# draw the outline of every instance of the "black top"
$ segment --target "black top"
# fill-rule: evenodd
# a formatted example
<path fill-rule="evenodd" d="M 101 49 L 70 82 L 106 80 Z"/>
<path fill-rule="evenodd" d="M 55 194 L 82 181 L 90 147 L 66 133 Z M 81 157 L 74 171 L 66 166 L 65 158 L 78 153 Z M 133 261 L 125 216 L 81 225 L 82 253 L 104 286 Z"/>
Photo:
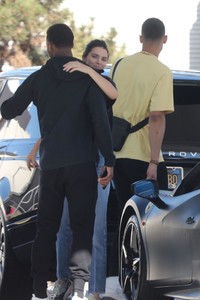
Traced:
<path fill-rule="evenodd" d="M 71 73 L 63 71 L 63 65 L 67 62 L 78 59 L 71 57 L 55 57 L 48 60 L 46 64 L 39 70 L 30 75 L 19 87 L 13 96 L 2 104 L 1 109 L 2 118 L 11 119 L 22 114 L 32 100 L 37 107 L 42 141 L 40 147 L 40 165 L 42 169 L 52 169 L 91 161 L 95 161 L 95 147 L 94 138 L 97 145 L 105 159 L 105 166 L 113 166 L 115 158 L 112 149 L 112 140 L 104 94 L 94 81 L 88 75 L 78 71 Z"/>
<path fill-rule="evenodd" d="M 111 129 L 112 129 L 113 123 L 113 113 L 112 106 L 115 102 L 117 100 L 112 100 L 105 95 L 106 99 L 107 111 L 110 124 Z M 105 76 L 101 74 L 104 78 L 111 82 L 115 87 L 116 87 L 116 86 L 112 79 L 107 76 Z M 101 70 L 101 73 L 104 71 L 105 70 Z M 96 70 L 97 72 L 99 71 L 97 70 Z"/>

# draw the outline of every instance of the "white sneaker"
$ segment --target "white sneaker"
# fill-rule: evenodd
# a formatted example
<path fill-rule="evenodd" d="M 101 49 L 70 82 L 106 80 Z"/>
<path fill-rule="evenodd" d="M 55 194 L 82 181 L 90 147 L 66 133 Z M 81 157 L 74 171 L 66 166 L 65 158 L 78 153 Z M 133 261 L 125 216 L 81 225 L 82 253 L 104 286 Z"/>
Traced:
<path fill-rule="evenodd" d="M 73 290 L 73 284 L 71 280 L 63 280 L 59 279 L 53 283 L 49 284 L 47 288 L 47 291 L 48 299 L 54 300 L 55 299 L 59 299 L 65 295 L 66 293 L 66 298 L 68 298 L 72 292 Z"/>
<path fill-rule="evenodd" d="M 121 287 L 119 283 L 118 277 L 117 276 L 115 277 L 107 277 L 106 282 L 106 289 L 104 294 L 100 294 L 100 298 L 102 299 L 107 298 L 111 298 L 115 300 L 126 300 L 126 296 L 125 295 L 122 291 Z"/>
<path fill-rule="evenodd" d="M 82 297 L 79 297 L 77 292 L 75 292 L 71 300 L 84 300 L 88 299 L 86 297 L 80 298 Z"/>
<path fill-rule="evenodd" d="M 100 298 L 99 293 L 88 293 L 86 296 L 87 299 L 90 300 L 100 300 Z"/>
<path fill-rule="evenodd" d="M 31 300 L 48 300 L 48 298 L 40 298 L 36 297 L 33 293 Z"/>

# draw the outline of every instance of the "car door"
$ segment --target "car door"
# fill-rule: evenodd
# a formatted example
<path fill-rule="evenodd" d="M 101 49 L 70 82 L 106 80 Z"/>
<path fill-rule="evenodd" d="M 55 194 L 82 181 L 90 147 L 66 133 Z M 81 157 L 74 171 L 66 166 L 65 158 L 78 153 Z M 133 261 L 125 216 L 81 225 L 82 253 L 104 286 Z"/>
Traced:
<path fill-rule="evenodd" d="M 1 181 L 1 196 L 2 206 L 6 213 L 6 216 L 9 220 L 17 216 L 22 215 L 22 219 L 26 213 L 37 208 L 38 198 L 35 196 L 38 192 L 39 170 L 35 169 L 31 171 L 27 168 L 26 161 L 26 157 L 34 144 L 40 136 L 36 107 L 31 103 L 21 116 L 19 116 L 11 120 L 5 120 L 1 118 L 0 123 L 0 180 L 4 182 L 6 181 L 10 184 L 3 184 Z M 2 79 L 0 82 L 0 104 L 13 95 L 18 86 L 23 82 L 24 78 L 11 78 Z"/>

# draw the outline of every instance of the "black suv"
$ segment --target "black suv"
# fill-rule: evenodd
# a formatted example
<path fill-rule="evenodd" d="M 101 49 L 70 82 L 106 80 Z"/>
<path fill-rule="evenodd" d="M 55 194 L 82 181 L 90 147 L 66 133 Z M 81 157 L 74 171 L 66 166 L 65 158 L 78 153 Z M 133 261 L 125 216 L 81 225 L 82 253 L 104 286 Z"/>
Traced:
<path fill-rule="evenodd" d="M 166 130 L 162 150 L 168 166 L 168 186 L 172 191 L 179 184 L 182 179 L 200 159 L 200 124 L 199 120 L 200 112 L 200 98 L 199 94 L 200 90 L 200 72 L 190 71 L 185 72 L 181 71 L 173 71 L 174 85 L 174 90 L 175 112 L 166 116 Z"/>
<path fill-rule="evenodd" d="M 15 299 L 24 300 L 24 286 L 28 286 L 27 281 L 29 276 L 18 275 L 19 270 L 30 271 L 22 268 L 30 261 L 30 256 L 31 248 L 35 232 L 35 224 L 37 215 L 38 195 L 39 169 L 29 171 L 26 165 L 26 157 L 37 140 L 40 135 L 38 123 L 36 107 L 31 103 L 27 109 L 21 116 L 9 121 L 0 118 L 0 298 L 6 300 L 10 300 L 11 296 L 10 292 L 15 290 Z M 167 127 L 163 147 L 164 156 L 168 166 L 169 189 L 174 189 L 188 171 L 199 161 L 200 155 L 200 124 L 199 120 L 200 112 L 200 72 L 192 72 L 173 71 L 174 83 L 175 113 L 167 115 Z M 14 70 L 0 73 L 0 104 L 14 93 L 17 87 L 33 72 L 41 67 L 31 67 L 29 68 L 21 68 Z M 116 209 L 112 207 L 117 205 L 113 187 L 110 194 L 108 213 L 108 231 L 109 237 L 115 228 L 115 222 L 117 218 L 115 215 Z M 105 71 L 106 76 L 109 72 L 109 66 Z"/>

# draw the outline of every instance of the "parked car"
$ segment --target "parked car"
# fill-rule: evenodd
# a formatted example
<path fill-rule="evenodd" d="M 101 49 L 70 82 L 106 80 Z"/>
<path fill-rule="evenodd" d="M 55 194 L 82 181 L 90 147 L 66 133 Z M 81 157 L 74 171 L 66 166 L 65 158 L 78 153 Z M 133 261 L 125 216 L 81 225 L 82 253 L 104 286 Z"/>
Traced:
<path fill-rule="evenodd" d="M 173 71 L 174 85 L 175 112 L 167 116 L 166 130 L 163 145 L 163 154 L 168 167 L 168 186 L 171 191 L 180 183 L 183 178 L 200 159 L 200 141 L 199 137 L 200 129 L 199 115 L 200 111 L 200 100 L 199 96 L 200 80 L 200 72 L 190 71 L 186 72 L 180 71 Z"/>
<path fill-rule="evenodd" d="M 168 170 L 168 191 L 159 191 L 154 182 L 142 180 L 132 185 L 133 197 L 127 201 L 121 216 L 119 234 L 119 279 L 122 289 L 130 300 L 159 300 L 168 297 L 175 299 L 200 299 L 200 274 L 199 270 L 200 256 L 200 246 L 199 242 L 200 228 L 200 139 L 200 124 L 199 120 L 200 110 L 200 100 L 199 96 L 200 86 L 200 73 L 193 71 L 184 72 L 178 71 L 173 71 L 174 87 L 175 113 L 166 116 L 167 126 L 162 149 Z"/>
<path fill-rule="evenodd" d="M 26 165 L 26 157 L 29 152 L 39 137 L 40 133 L 37 118 L 37 111 L 35 106 L 31 103 L 26 111 L 21 116 L 9 121 L 0 118 L 0 299 L 7 300 L 12 299 L 12 291 L 17 299 L 25 300 L 25 290 L 28 284 L 30 273 L 27 269 L 25 275 L 19 272 L 24 266 L 25 262 L 29 263 L 32 243 L 35 233 L 35 229 L 38 201 L 38 193 L 39 169 L 29 171 Z M 40 68 L 38 67 L 33 67 L 29 68 L 22 68 L 0 73 L 0 104 L 6 99 L 12 96 L 15 91 L 28 75 Z M 23 288 L 21 285 L 22 280 L 25 282 Z M 31 287 L 29 283 L 30 289 L 31 294 Z"/>
<path fill-rule="evenodd" d="M 21 265 L 30 260 L 30 254 L 34 236 L 37 213 L 38 199 L 39 169 L 34 169 L 30 172 L 26 165 L 26 157 L 37 140 L 40 135 L 37 117 L 37 111 L 35 106 L 31 103 L 25 112 L 20 116 L 8 121 L 1 118 L 0 121 L 0 298 L 7 300 L 5 296 L 9 294 L 10 289 L 10 274 L 16 270 L 16 263 Z M 174 114 L 167 116 L 167 129 L 163 148 L 164 156 L 169 167 L 169 189 L 173 190 L 176 186 L 194 165 L 198 162 L 200 155 L 200 144 L 198 140 L 200 131 L 199 118 L 200 100 L 199 96 L 200 92 L 200 72 L 189 72 L 173 71 L 174 83 L 175 106 L 176 110 Z M 12 95 L 20 84 L 33 72 L 41 68 L 39 67 L 21 68 L 0 73 L 0 104 Z M 117 212 L 114 185 L 112 185 L 108 207 L 108 237 L 110 242 L 112 235 L 116 228 Z M 109 74 L 109 65 L 105 70 L 105 75 Z"/>
<path fill-rule="evenodd" d="M 200 230 L 200 163 L 198 163 L 184 178 L 178 187 L 173 191 L 159 191 L 157 182 L 152 180 L 142 180 L 132 184 L 133 193 L 134 195 L 126 204 L 122 214 L 120 226 L 119 273 L 119 277 L 122 288 L 128 299 L 137 300 L 159 300 L 168 297 L 175 299 L 200 299 L 200 273 L 199 269 L 200 259 L 200 244 L 199 240 Z"/>

